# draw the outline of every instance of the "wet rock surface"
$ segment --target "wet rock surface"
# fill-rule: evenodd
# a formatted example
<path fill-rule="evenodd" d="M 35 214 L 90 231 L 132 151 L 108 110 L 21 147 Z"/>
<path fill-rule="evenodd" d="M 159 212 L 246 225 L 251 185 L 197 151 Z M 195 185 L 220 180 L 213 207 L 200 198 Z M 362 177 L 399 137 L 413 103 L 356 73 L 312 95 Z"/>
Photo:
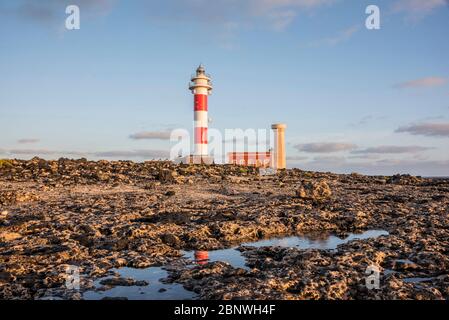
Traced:
<path fill-rule="evenodd" d="M 202 299 L 449 299 L 449 180 L 407 176 L 372 177 L 355 174 L 345 175 L 288 170 L 269 176 L 260 176 L 256 169 L 236 166 L 198 166 L 176 165 L 169 162 L 147 162 L 143 163 L 76 160 L 61 159 L 51 162 L 36 158 L 29 161 L 11 160 L 0 165 L 0 299 L 43 299 L 56 296 L 65 299 L 82 299 L 83 292 L 91 290 L 94 280 L 106 276 L 112 268 L 141 268 L 166 265 L 168 272 L 167 282 L 179 283 Z M 333 234 L 343 237 L 349 233 L 369 229 L 387 230 L 389 234 L 374 239 L 354 240 L 330 250 L 245 246 L 239 248 L 246 259 L 248 269 L 237 268 L 221 261 L 192 265 L 182 257 L 182 250 L 210 250 L 226 248 L 250 241 L 295 234 Z M 374 265 L 380 272 L 380 288 L 371 290 L 366 286 L 367 269 Z M 80 275 L 79 290 L 67 289 L 67 278 L 74 265 Z M 135 280 L 118 278 L 108 285 L 146 285 Z"/>
<path fill-rule="evenodd" d="M 138 281 L 134 279 L 130 278 L 114 277 L 116 278 L 111 278 L 105 279 L 100 281 L 100 284 L 104 286 L 147 286 L 149 283 L 146 281 L 140 280 L 142 281 Z"/>

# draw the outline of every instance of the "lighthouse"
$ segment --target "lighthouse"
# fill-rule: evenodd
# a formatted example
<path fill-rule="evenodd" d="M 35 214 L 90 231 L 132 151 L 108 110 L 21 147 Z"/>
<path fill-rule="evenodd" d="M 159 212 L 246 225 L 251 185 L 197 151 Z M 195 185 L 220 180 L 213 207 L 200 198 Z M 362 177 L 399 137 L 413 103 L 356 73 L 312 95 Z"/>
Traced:
<path fill-rule="evenodd" d="M 194 157 L 208 157 L 208 137 L 207 133 L 208 127 L 208 97 L 211 93 L 213 88 L 210 76 L 206 74 L 204 66 L 200 65 L 196 70 L 196 74 L 192 76 L 189 88 L 194 96 Z"/>
<path fill-rule="evenodd" d="M 211 93 L 213 88 L 211 78 L 206 72 L 204 67 L 201 63 L 195 73 L 191 78 L 189 85 L 189 89 L 194 97 L 194 136 L 193 140 L 194 148 L 193 154 L 182 161 L 183 163 L 198 164 L 213 164 L 213 157 L 209 156 L 208 151 L 208 97 Z"/>

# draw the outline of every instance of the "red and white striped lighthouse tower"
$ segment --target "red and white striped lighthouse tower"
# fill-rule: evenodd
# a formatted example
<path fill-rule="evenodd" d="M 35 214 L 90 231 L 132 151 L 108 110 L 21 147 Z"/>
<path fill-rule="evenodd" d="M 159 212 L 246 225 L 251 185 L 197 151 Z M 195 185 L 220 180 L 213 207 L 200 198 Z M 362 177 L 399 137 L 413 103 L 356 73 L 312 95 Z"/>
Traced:
<path fill-rule="evenodd" d="M 190 160 L 191 163 L 208 163 L 212 160 L 208 155 L 208 97 L 211 93 L 213 88 L 210 76 L 206 74 L 204 66 L 200 65 L 197 69 L 195 75 L 193 75 L 189 84 L 189 88 L 194 95 L 194 153 Z"/>

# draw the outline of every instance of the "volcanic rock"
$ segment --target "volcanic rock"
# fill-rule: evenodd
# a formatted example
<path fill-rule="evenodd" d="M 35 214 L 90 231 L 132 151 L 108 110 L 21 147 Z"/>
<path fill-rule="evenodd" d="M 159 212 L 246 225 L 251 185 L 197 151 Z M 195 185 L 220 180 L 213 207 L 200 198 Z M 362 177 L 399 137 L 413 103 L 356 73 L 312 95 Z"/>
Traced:
<path fill-rule="evenodd" d="M 424 178 L 408 176 L 374 177 L 357 174 L 344 175 L 304 171 L 297 169 L 285 170 L 272 175 L 260 176 L 257 168 L 228 165 L 176 165 L 167 161 L 149 161 L 138 163 L 127 161 L 97 161 L 61 159 L 53 162 L 35 158 L 31 160 L 16 160 L 0 161 L 0 212 L 8 212 L 0 215 L 0 299 L 38 299 L 51 296 L 66 299 L 81 299 L 85 290 L 92 290 L 94 280 L 108 278 L 116 267 L 143 268 L 162 265 L 168 272 L 167 282 L 176 282 L 197 293 L 200 299 L 449 299 L 449 195 L 449 179 Z M 245 269 L 219 261 L 199 265 L 183 256 L 182 249 L 207 251 L 234 247 L 243 243 L 236 255 L 243 254 Z M 276 246 L 252 247 L 250 242 L 266 238 L 298 235 L 309 238 L 308 244 L 318 248 L 306 249 Z M 67 269 L 75 265 L 80 274 L 81 290 L 76 294 L 66 288 Z M 367 268 L 375 266 L 380 271 L 380 290 L 368 290 L 366 286 Z M 319 245 L 331 236 L 334 242 L 352 236 L 350 241 L 330 250 L 319 249 Z M 132 279 L 115 277 L 105 282 L 105 286 L 145 284 Z M 389 231 L 386 235 L 368 239 L 356 239 L 358 234 L 372 229 Z"/>
<path fill-rule="evenodd" d="M 332 196 L 332 192 L 327 182 L 323 180 L 317 181 L 303 180 L 297 190 L 296 193 L 297 196 L 302 199 L 320 201 L 328 199 Z"/>

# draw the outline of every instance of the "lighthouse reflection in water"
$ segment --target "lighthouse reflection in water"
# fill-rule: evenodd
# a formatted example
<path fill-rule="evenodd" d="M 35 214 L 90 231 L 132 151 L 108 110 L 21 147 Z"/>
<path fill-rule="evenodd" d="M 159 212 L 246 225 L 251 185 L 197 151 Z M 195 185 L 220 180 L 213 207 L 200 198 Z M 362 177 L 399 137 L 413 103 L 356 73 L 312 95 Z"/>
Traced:
<path fill-rule="evenodd" d="M 195 263 L 199 265 L 204 265 L 208 263 L 209 261 L 209 255 L 208 251 L 195 251 L 194 255 Z"/>

